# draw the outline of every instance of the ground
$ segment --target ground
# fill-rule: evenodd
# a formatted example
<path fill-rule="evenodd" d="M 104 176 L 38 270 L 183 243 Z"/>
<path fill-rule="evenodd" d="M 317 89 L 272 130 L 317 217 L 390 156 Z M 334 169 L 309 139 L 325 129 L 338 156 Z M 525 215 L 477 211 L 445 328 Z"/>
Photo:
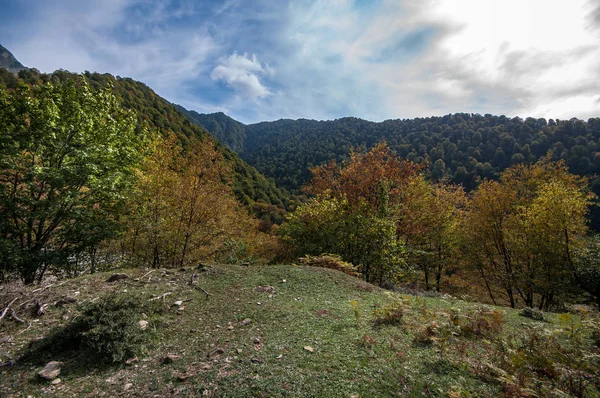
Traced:
<path fill-rule="evenodd" d="M 477 359 L 490 350 L 492 335 L 469 339 L 449 335 L 453 345 L 445 345 L 445 339 L 434 338 L 429 345 L 423 328 L 441 314 L 474 311 L 484 311 L 503 317 L 502 333 L 511 333 L 538 323 L 518 315 L 517 311 L 465 302 L 451 297 L 428 298 L 391 293 L 335 270 L 289 265 L 252 266 L 215 265 L 202 272 L 193 269 L 171 270 L 123 270 L 130 278 L 110 283 L 106 281 L 112 273 L 101 273 L 60 281 L 48 281 L 43 286 L 22 287 L 16 305 L 29 301 L 52 302 L 64 297 L 77 297 L 77 303 L 49 305 L 42 316 L 27 315 L 31 326 L 6 318 L 1 321 L 0 344 L 0 396 L 140 396 L 287 397 L 498 396 L 502 394 L 502 384 L 483 369 Z M 111 292 L 133 293 L 142 300 L 156 299 L 167 308 L 160 322 L 150 324 L 156 335 L 137 359 L 114 365 L 100 365 L 94 358 L 75 356 L 59 359 L 64 362 L 59 383 L 54 385 L 39 378 L 37 372 L 48 362 L 55 359 L 49 355 L 26 361 L 19 361 L 30 341 L 45 337 L 52 328 L 66 324 L 76 316 L 78 305 Z M 377 324 L 375 312 L 391 302 L 401 306 L 397 324 Z M 7 303 L 15 293 L 15 286 L 7 285 L 0 288 L 0 303 Z M 193 285 L 189 282 L 197 272 Z"/>

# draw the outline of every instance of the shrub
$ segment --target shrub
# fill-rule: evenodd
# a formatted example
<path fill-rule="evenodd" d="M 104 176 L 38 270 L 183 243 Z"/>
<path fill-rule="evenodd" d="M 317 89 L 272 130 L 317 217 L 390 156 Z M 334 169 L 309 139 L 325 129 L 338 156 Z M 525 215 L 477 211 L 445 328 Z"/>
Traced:
<path fill-rule="evenodd" d="M 522 309 L 519 313 L 519 315 L 525 317 L 540 321 L 544 321 L 544 317 L 543 312 L 539 311 L 539 310 L 528 307 Z"/>
<path fill-rule="evenodd" d="M 340 256 L 332 254 L 323 254 L 319 256 L 313 256 L 307 255 L 299 259 L 299 262 L 304 265 L 311 266 L 333 269 L 340 271 L 351 276 L 360 277 L 361 274 L 357 271 L 357 269 L 352 263 L 344 262 Z"/>
<path fill-rule="evenodd" d="M 76 317 L 65 327 L 55 330 L 38 344 L 30 353 L 34 357 L 36 352 L 44 351 L 58 353 L 74 350 L 82 352 L 88 352 L 102 361 L 117 363 L 136 356 L 143 353 L 144 346 L 149 340 L 153 334 L 152 327 L 143 330 L 138 323 L 145 314 L 150 327 L 162 309 L 158 302 L 149 302 L 131 294 L 123 295 L 112 294 L 94 302 L 80 306 L 80 315 Z"/>
<path fill-rule="evenodd" d="M 397 300 L 390 303 L 375 309 L 373 313 L 373 323 L 376 325 L 396 325 L 400 324 L 405 313 L 407 309 L 406 304 L 401 301 Z"/>
<path fill-rule="evenodd" d="M 458 333 L 464 336 L 487 337 L 493 337 L 501 333 L 505 322 L 505 315 L 504 311 L 486 309 L 485 307 L 480 307 L 474 310 L 470 310 L 465 313 L 461 313 L 460 310 L 452 310 L 449 315 L 451 323 L 458 328 Z"/>

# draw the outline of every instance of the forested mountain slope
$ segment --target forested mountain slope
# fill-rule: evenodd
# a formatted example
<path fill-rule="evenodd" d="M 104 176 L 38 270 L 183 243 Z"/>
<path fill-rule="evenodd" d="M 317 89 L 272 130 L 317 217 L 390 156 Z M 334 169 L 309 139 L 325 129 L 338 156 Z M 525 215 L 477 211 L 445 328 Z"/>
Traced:
<path fill-rule="evenodd" d="M 240 156 L 266 176 L 273 178 L 279 186 L 295 192 L 310 178 L 310 168 L 333 159 L 339 162 L 347 159 L 352 147 L 372 147 L 376 142 L 384 141 L 403 158 L 426 164 L 429 176 L 434 179 L 448 178 L 452 182 L 461 184 L 468 190 L 473 190 L 483 178 L 497 179 L 501 171 L 516 163 L 532 163 L 549 154 L 553 160 L 564 160 L 572 173 L 590 177 L 593 190 L 600 194 L 600 185 L 597 176 L 600 172 L 600 118 L 592 118 L 586 121 L 573 118 L 569 120 L 551 120 L 461 113 L 437 117 L 389 120 L 377 123 L 355 118 L 344 118 L 331 121 L 297 120 L 282 120 L 246 125 L 242 133 L 229 132 L 244 140 Z M 222 119 L 211 114 L 193 120 L 209 130 Z M 228 131 L 225 125 L 220 125 L 220 134 Z M 592 219 L 597 220 L 597 211 L 593 211 Z M 597 221 L 592 224 L 597 229 Z"/>
<path fill-rule="evenodd" d="M 206 131 L 196 124 L 192 123 L 172 104 L 158 95 L 151 89 L 143 83 L 127 78 L 115 77 L 109 74 L 102 74 L 85 72 L 85 75 L 93 87 L 98 88 L 112 83 L 115 92 L 124 107 L 135 110 L 141 123 L 152 130 L 156 130 L 162 133 L 174 132 L 184 144 L 189 137 L 203 137 L 207 135 Z M 224 147 L 220 147 L 224 156 L 231 164 L 234 171 L 233 180 L 234 189 L 236 194 L 244 204 L 249 206 L 258 216 L 269 221 L 281 221 L 283 212 L 288 204 L 288 196 L 243 160 L 234 152 Z M 20 81 L 30 84 L 40 84 L 47 81 L 53 81 L 60 82 L 76 76 L 72 73 L 60 70 L 50 74 L 44 74 L 34 69 L 21 70 L 17 76 L 0 68 L 0 87 L 15 88 Z"/>

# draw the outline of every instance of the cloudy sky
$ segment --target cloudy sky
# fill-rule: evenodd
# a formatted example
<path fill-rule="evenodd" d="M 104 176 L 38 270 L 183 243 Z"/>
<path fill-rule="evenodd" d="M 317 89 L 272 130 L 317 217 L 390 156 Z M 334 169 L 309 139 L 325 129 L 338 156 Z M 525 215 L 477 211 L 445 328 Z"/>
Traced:
<path fill-rule="evenodd" d="M 92 0 L 0 0 L 0 42 L 24 64 L 48 73 L 59 68 L 77 72 L 88 71 L 106 72 L 143 81 L 166 99 L 202 113 L 222 111 L 246 123 L 283 118 L 333 119 L 349 115 L 376 121 L 393 118 L 407 118 L 467 112 L 555 118 L 600 117 L 600 0 L 225 0 L 219 1 L 195 0 Z"/>

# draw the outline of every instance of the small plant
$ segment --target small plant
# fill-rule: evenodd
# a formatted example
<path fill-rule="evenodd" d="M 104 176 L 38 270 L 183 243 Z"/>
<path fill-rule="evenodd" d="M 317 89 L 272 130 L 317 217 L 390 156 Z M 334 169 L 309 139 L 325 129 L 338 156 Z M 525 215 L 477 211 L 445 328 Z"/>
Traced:
<path fill-rule="evenodd" d="M 356 324 L 357 327 L 360 327 L 361 319 L 361 315 L 358 301 L 356 300 L 350 300 L 350 304 L 353 310 L 354 316 L 355 316 Z"/>
<path fill-rule="evenodd" d="M 417 344 L 427 345 L 432 344 L 437 333 L 437 330 L 439 326 L 438 322 L 433 321 L 425 325 L 420 328 L 413 338 L 413 342 Z"/>
<path fill-rule="evenodd" d="M 80 315 L 76 317 L 65 327 L 56 330 L 36 345 L 28 354 L 34 357 L 36 352 L 43 351 L 57 353 L 75 350 L 83 353 L 87 352 L 103 361 L 117 363 L 143 353 L 145 345 L 153 334 L 148 324 L 152 324 L 153 317 L 162 312 L 162 306 L 157 302 L 149 302 L 131 294 L 121 295 L 112 294 L 97 301 L 80 306 Z M 148 319 L 147 324 L 142 328 L 139 322 L 145 315 Z"/>
<path fill-rule="evenodd" d="M 299 259 L 299 262 L 304 265 L 311 266 L 333 269 L 340 271 L 351 276 L 360 277 L 361 275 L 353 264 L 343 261 L 341 257 L 337 255 L 331 254 L 323 254 L 319 256 L 311 256 L 307 255 Z"/>
<path fill-rule="evenodd" d="M 384 305 L 375 309 L 373 313 L 373 323 L 376 325 L 396 325 L 400 324 L 405 313 L 407 309 L 406 305 L 403 301 L 396 300 L 392 302 Z"/>
<path fill-rule="evenodd" d="M 529 307 L 524 307 L 519 313 L 519 315 L 525 317 L 536 320 L 541 321 L 545 320 L 544 319 L 544 313 L 536 309 Z"/>
<path fill-rule="evenodd" d="M 377 343 L 377 340 L 371 336 L 366 334 L 364 334 L 358 343 L 359 346 L 370 349 L 371 348 Z"/>
<path fill-rule="evenodd" d="M 462 317 L 458 317 L 458 325 L 460 328 L 460 333 L 465 336 L 486 337 L 493 337 L 501 333 L 505 322 L 505 315 L 504 311 L 494 310 L 489 310 L 483 307 L 481 307 L 474 310 L 469 311 Z"/>

